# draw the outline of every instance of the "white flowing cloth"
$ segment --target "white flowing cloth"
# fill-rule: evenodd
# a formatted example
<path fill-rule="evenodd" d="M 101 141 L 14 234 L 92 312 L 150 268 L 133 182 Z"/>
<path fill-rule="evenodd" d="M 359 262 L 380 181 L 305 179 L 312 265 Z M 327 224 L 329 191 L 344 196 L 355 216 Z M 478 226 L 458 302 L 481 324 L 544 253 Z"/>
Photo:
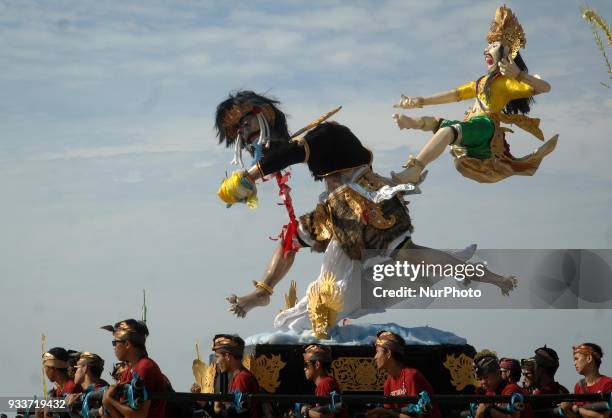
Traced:
<path fill-rule="evenodd" d="M 362 261 L 350 259 L 343 250 L 339 241 L 333 236 L 326 249 L 319 276 L 316 280 L 310 283 L 306 291 L 306 295 L 293 307 L 279 313 L 274 320 L 274 327 L 283 330 L 292 330 L 298 333 L 312 328 L 308 315 L 308 295 L 312 286 L 321 281 L 326 273 L 333 273 L 343 296 L 344 309 L 337 317 L 338 322 L 346 318 L 355 319 L 368 314 L 384 312 L 385 308 L 377 309 L 361 309 L 361 283 Z M 370 200 L 376 203 L 392 198 L 398 193 L 413 194 L 420 193 L 419 187 L 411 184 L 403 184 L 392 187 L 384 186 L 376 192 L 368 192 L 355 182 L 367 167 L 363 167 L 355 172 L 350 182 L 346 185 Z M 388 249 L 394 249 L 411 234 L 406 231 L 388 245 Z M 328 193 L 323 193 L 320 198 L 323 202 L 328 196 Z M 300 233 L 300 237 L 307 241 L 304 233 Z"/>

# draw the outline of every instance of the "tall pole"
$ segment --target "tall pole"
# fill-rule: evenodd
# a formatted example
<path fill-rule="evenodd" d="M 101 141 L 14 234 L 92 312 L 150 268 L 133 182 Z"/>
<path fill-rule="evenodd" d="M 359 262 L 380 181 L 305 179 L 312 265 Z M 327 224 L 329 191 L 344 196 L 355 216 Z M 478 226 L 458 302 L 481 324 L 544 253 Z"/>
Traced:
<path fill-rule="evenodd" d="M 144 288 L 143 290 L 143 300 L 141 316 L 141 320 L 146 323 L 147 319 L 147 315 L 146 298 L 146 292 Z"/>

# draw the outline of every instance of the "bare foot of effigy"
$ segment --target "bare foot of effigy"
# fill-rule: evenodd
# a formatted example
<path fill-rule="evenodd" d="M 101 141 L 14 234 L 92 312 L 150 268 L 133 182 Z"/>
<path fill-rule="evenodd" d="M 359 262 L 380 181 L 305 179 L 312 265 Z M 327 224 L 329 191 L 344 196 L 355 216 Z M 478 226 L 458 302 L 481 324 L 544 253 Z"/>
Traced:
<path fill-rule="evenodd" d="M 399 173 L 391 172 L 391 177 L 394 182 L 398 184 L 408 184 L 406 183 L 416 184 L 420 182 L 422 169 L 419 167 L 413 166 L 405 169 Z"/>
<path fill-rule="evenodd" d="M 264 289 L 256 289 L 256 290 L 246 295 L 239 297 L 233 294 L 225 299 L 230 303 L 229 311 L 242 318 L 252 309 L 259 306 L 267 306 L 270 302 L 270 296 Z"/>
<path fill-rule="evenodd" d="M 537 149 L 535 150 L 534 154 L 542 159 L 549 154 L 555 149 L 558 139 L 558 135 L 556 135 L 550 139 Z"/>
<path fill-rule="evenodd" d="M 420 128 L 420 124 L 418 119 L 412 118 L 405 115 L 395 113 L 392 116 L 397 126 L 401 129 L 416 129 Z"/>

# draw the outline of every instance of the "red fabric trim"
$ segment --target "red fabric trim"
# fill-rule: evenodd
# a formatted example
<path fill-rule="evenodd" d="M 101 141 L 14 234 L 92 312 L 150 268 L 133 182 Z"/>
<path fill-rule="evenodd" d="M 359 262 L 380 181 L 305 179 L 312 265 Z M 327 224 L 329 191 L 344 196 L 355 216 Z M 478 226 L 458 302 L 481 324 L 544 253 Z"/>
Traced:
<path fill-rule="evenodd" d="M 284 255 L 293 252 L 297 252 L 300 247 L 297 238 L 298 223 L 294 211 L 290 194 L 291 189 L 288 185 L 288 181 L 291 175 L 290 171 L 286 171 L 283 175 L 279 172 L 275 173 L 275 177 L 279 188 L 279 195 L 286 210 L 290 221 L 285 225 L 283 227 L 278 237 L 271 239 L 278 240 L 282 240 Z"/>

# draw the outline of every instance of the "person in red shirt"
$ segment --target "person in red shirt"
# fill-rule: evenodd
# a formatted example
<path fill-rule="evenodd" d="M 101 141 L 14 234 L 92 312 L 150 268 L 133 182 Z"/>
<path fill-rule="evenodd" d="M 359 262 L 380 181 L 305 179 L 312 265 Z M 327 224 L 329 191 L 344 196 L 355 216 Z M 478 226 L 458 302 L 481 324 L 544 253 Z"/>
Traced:
<path fill-rule="evenodd" d="M 81 352 L 78 357 L 74 367 L 75 371 L 74 383 L 82 389 L 83 393 L 67 395 L 66 402 L 71 410 L 84 415 L 83 411 L 84 405 L 88 406 L 87 414 L 92 410 L 96 412 L 102 417 L 103 413 L 101 409 L 102 391 L 100 390 L 110 385 L 100 377 L 104 368 L 104 360 L 96 354 L 88 352 Z M 83 402 L 87 400 L 86 404 Z"/>
<path fill-rule="evenodd" d="M 574 386 L 574 393 L 579 394 L 584 394 L 607 393 L 612 392 L 612 378 L 601 374 L 599 370 L 602 362 L 603 352 L 599 345 L 592 343 L 584 343 L 573 348 L 574 365 L 577 372 L 584 377 Z M 593 402 L 564 402 L 560 405 L 566 417 L 571 418 L 583 417 L 600 418 L 607 418 L 611 416 L 611 411 L 604 411 L 600 412 L 586 409 L 584 406 Z"/>
<path fill-rule="evenodd" d="M 562 385 L 555 381 L 555 374 L 559 366 L 559 358 L 555 350 L 546 346 L 535 349 L 535 356 L 531 359 L 534 366 L 531 372 L 532 383 L 531 390 L 526 390 L 526 393 L 530 393 L 535 395 L 558 394 L 566 394 L 570 392 Z M 558 402 L 554 401 L 543 401 L 538 399 L 534 399 L 529 403 L 533 409 L 539 411 L 537 415 L 543 418 L 554 417 L 554 412 L 547 412 L 552 410 L 556 407 Z"/>
<path fill-rule="evenodd" d="M 55 385 L 48 394 L 52 397 L 60 398 L 73 393 L 80 393 L 80 387 L 77 387 L 72 379 L 69 378 L 67 370 L 69 356 L 67 351 L 61 347 L 55 347 L 43 354 L 43 365 L 46 377 Z"/>
<path fill-rule="evenodd" d="M 418 396 L 422 391 L 426 391 L 430 395 L 434 392 L 430 383 L 422 373 L 416 369 L 404 366 L 405 341 L 402 337 L 394 333 L 387 331 L 382 331 L 377 334 L 375 342 L 376 353 L 374 358 L 377 368 L 387 370 L 388 376 L 384 386 L 384 396 Z M 367 417 L 393 417 L 406 418 L 410 416 L 399 411 L 407 405 L 397 404 L 385 404 L 384 408 L 379 408 L 368 411 Z M 429 411 L 419 415 L 424 417 L 439 418 L 441 417 L 438 407 L 434 403 Z"/>
<path fill-rule="evenodd" d="M 555 375 L 559 365 L 559 359 L 558 355 L 554 349 L 546 347 L 546 345 L 535 350 L 534 360 L 536 365 L 534 377 L 535 377 L 535 388 L 532 394 L 565 394 L 569 393 L 568 389 L 555 381 Z"/>
<path fill-rule="evenodd" d="M 120 389 L 132 384 L 133 388 L 144 387 L 147 393 L 158 393 L 167 391 L 170 386 L 168 379 L 164 376 L 156 362 L 149 358 L 145 345 L 146 339 L 149 334 L 148 328 L 144 322 L 133 319 L 127 319 L 117 323 L 113 326 L 109 325 L 101 328 L 112 332 L 114 338 L 112 342 L 117 360 L 126 361 L 129 365 L 121 377 L 119 384 L 111 385 L 104 394 L 102 402 L 107 414 L 114 418 L 166 418 L 166 401 L 156 400 L 142 400 L 144 391 L 136 390 L 136 397 L 141 399 L 130 406 L 124 398 L 117 393 Z"/>
<path fill-rule="evenodd" d="M 515 393 L 524 394 L 522 388 L 516 383 L 505 381 L 502 377 L 500 367 L 500 363 L 495 353 L 489 350 L 484 350 L 476 354 L 474 361 L 475 373 L 484 391 L 484 395 L 511 395 Z M 478 405 L 476 412 L 476 418 L 507 418 L 511 417 L 518 418 L 530 418 L 533 416 L 531 408 L 527 404 L 522 412 L 516 411 L 512 412 L 507 409 L 507 404 L 487 404 L 483 403 Z"/>
<path fill-rule="evenodd" d="M 520 380 L 521 376 L 521 367 L 519 361 L 515 359 L 509 358 L 501 358 L 499 362 L 501 375 L 504 380 L 510 383 L 514 383 L 518 384 Z"/>
<path fill-rule="evenodd" d="M 534 358 L 521 359 L 521 369 L 523 380 L 522 387 L 524 392 L 528 394 L 532 393 L 535 389 L 535 370 L 536 364 Z"/>
<path fill-rule="evenodd" d="M 54 347 L 43 354 L 42 359 L 44 372 L 46 376 L 54 385 L 47 395 L 51 398 L 63 398 L 70 394 L 82 392 L 80 386 L 75 385 L 74 381 L 68 377 L 68 366 L 69 354 L 63 347 Z M 43 417 L 47 415 L 47 410 L 37 410 L 37 417 Z"/>
<path fill-rule="evenodd" d="M 243 366 L 242 362 L 245 344 L 243 339 L 237 335 L 219 334 L 214 337 L 212 350 L 214 351 L 216 364 L 222 373 L 227 373 L 230 380 L 228 387 L 228 393 L 240 392 L 244 395 L 259 392 L 259 386 L 255 376 L 247 369 Z M 260 405 L 256 402 L 251 402 L 248 408 L 236 410 L 231 403 L 221 402 L 215 402 L 214 407 L 215 413 L 222 416 L 261 418 L 262 414 Z"/>
<path fill-rule="evenodd" d="M 329 396 L 333 392 L 340 394 L 340 389 L 338 383 L 331 374 L 332 354 L 331 349 L 327 346 L 316 344 L 310 344 L 305 348 L 303 356 L 304 358 L 304 371 L 306 379 L 315 383 L 315 396 Z M 328 405 L 312 407 L 309 405 L 302 406 L 302 416 L 313 418 L 328 418 L 335 417 L 348 418 L 348 410 L 343 408 L 336 412 L 332 412 Z"/>

